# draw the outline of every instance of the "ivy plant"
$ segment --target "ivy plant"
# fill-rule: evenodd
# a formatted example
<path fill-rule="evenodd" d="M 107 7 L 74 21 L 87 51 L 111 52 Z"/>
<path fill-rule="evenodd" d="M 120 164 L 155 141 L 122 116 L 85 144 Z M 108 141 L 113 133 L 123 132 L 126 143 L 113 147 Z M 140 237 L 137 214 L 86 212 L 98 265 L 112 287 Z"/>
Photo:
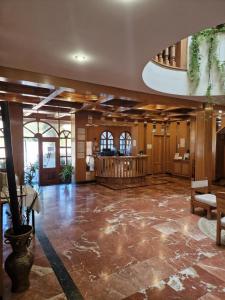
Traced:
<path fill-rule="evenodd" d="M 223 91 L 225 92 L 225 61 L 221 62 L 218 56 L 218 33 L 225 33 L 225 25 L 223 24 L 216 27 L 217 28 L 212 28 L 206 29 L 192 36 L 192 40 L 190 46 L 190 57 L 189 62 L 188 75 L 191 87 L 191 93 L 193 93 L 197 88 L 199 84 L 200 78 L 201 56 L 200 51 L 200 47 L 203 41 L 206 41 L 208 48 L 207 64 L 208 78 L 208 84 L 206 92 L 206 96 L 211 99 L 212 82 L 212 78 L 211 74 L 214 65 L 217 71 L 220 79 L 220 84 Z"/>

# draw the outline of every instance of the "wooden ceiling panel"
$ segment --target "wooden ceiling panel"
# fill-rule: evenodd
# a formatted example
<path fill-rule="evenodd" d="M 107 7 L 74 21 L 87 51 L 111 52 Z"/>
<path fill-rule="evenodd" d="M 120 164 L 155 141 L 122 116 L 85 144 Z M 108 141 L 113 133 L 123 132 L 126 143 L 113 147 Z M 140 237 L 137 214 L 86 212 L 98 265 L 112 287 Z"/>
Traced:
<path fill-rule="evenodd" d="M 29 86 L 21 84 L 18 84 L 6 82 L 0 82 L 0 90 L 3 91 L 10 93 L 21 94 L 26 94 L 35 96 L 39 96 L 46 97 L 50 94 L 52 90 L 44 88 L 38 87 Z"/>
<path fill-rule="evenodd" d="M 133 107 L 139 103 L 138 101 L 129 100 L 125 99 L 121 99 L 115 98 L 104 102 L 104 103 L 102 104 L 107 105 L 118 107 Z"/>

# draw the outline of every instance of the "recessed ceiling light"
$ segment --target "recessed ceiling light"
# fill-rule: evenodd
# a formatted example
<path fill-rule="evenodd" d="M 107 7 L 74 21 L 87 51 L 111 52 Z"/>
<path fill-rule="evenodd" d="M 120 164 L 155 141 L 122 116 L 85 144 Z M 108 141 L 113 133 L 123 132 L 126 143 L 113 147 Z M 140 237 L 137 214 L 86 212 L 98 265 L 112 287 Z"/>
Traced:
<path fill-rule="evenodd" d="M 75 55 L 74 56 L 74 60 L 75 60 L 81 63 L 87 61 L 87 56 L 86 56 L 83 54 L 77 54 Z"/>

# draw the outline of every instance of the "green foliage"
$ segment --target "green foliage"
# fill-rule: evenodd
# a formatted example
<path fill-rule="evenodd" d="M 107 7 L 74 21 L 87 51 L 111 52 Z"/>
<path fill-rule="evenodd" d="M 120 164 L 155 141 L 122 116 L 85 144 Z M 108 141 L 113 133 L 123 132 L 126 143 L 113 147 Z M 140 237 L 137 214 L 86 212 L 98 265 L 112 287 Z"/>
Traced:
<path fill-rule="evenodd" d="M 60 175 L 61 178 L 63 182 L 71 182 L 72 175 L 73 171 L 73 166 L 70 164 L 66 165 L 65 165 L 59 175 Z"/>
<path fill-rule="evenodd" d="M 218 33 L 225 33 L 225 25 L 221 25 L 214 28 L 210 28 L 202 31 L 194 35 L 193 35 L 191 44 L 190 45 L 190 53 L 189 66 L 188 75 L 190 83 L 192 88 L 191 93 L 195 91 L 199 84 L 200 78 L 200 67 L 201 63 L 200 46 L 203 41 L 206 41 L 208 45 L 207 69 L 208 73 L 208 86 L 206 92 L 206 96 L 211 99 L 212 82 L 211 73 L 214 65 L 215 66 L 220 78 L 221 87 L 225 92 L 225 62 L 221 62 L 217 56 L 218 40 Z"/>
<path fill-rule="evenodd" d="M 192 83 L 192 87 L 194 91 L 197 87 L 199 83 L 200 77 L 200 63 L 201 59 L 200 52 L 200 47 L 199 36 L 200 35 L 196 34 L 192 37 L 192 41 L 190 47 L 190 57 L 188 74 L 190 82 Z"/>

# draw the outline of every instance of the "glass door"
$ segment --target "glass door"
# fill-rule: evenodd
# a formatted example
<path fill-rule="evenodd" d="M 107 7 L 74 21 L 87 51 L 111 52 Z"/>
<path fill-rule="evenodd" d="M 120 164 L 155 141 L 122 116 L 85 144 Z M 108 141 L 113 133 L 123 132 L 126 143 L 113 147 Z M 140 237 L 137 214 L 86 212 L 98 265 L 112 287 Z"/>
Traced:
<path fill-rule="evenodd" d="M 40 185 L 46 185 L 55 184 L 59 183 L 60 162 L 59 147 L 59 139 L 57 138 L 46 138 L 40 137 L 39 140 L 39 179 Z"/>

